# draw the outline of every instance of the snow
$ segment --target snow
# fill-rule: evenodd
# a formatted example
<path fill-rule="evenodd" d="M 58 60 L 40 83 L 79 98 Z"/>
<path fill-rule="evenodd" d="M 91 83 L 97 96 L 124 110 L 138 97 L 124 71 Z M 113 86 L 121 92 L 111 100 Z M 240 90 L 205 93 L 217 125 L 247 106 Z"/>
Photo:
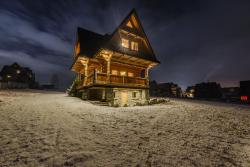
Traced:
<path fill-rule="evenodd" d="M 236 166 L 250 167 L 250 107 L 246 106 L 191 100 L 171 100 L 169 104 L 159 105 L 115 108 L 95 105 L 87 101 L 83 101 L 77 98 L 69 97 L 65 93 L 25 90 L 27 91 L 6 91 L 0 90 L 0 166 L 33 166 L 40 167 L 51 166 L 55 167 L 64 166 L 133 166 L 137 167 L 146 166 Z"/>

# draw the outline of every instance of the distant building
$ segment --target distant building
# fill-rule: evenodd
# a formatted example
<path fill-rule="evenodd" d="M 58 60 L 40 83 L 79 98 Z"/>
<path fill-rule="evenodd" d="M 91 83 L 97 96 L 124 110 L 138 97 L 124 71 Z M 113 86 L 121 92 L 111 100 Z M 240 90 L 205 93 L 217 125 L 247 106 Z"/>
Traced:
<path fill-rule="evenodd" d="M 177 84 L 173 83 L 158 83 L 155 81 L 151 81 L 150 84 L 150 94 L 151 96 L 162 97 L 182 97 L 182 91 L 181 89 Z"/>
<path fill-rule="evenodd" d="M 250 80 L 248 81 L 240 81 L 240 97 L 241 101 L 248 102 L 250 102 Z"/>
<path fill-rule="evenodd" d="M 223 88 L 221 89 L 222 95 L 222 99 L 228 101 L 234 102 L 239 101 L 240 97 L 240 88 L 238 87 L 225 87 L 227 88 Z"/>
<path fill-rule="evenodd" d="M 54 84 L 43 84 L 39 87 L 42 89 L 49 90 L 55 90 L 56 89 Z"/>
<path fill-rule="evenodd" d="M 195 86 L 191 86 L 187 87 L 185 94 L 185 97 L 190 98 L 194 98 L 195 88 Z"/>
<path fill-rule="evenodd" d="M 211 99 L 220 99 L 222 97 L 221 88 L 220 84 L 218 84 L 215 82 L 210 82 L 204 83 L 205 82 L 198 84 L 195 85 L 194 96 L 194 98 Z"/>
<path fill-rule="evenodd" d="M 25 85 L 27 85 L 27 87 L 32 87 L 36 84 L 35 81 L 35 75 L 32 71 L 32 70 L 26 67 L 21 67 L 19 64 L 15 63 L 11 64 L 13 65 L 5 65 L 2 69 L 0 73 L 2 80 L 1 82 L 6 83 L 17 83 Z"/>

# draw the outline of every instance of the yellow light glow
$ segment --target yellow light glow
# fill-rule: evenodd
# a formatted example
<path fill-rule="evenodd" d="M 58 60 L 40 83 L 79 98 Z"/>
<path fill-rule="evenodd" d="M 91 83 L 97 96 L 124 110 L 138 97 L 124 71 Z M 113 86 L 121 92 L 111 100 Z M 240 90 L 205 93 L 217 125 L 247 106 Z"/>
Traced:
<path fill-rule="evenodd" d="M 114 75 L 118 75 L 118 71 L 116 70 L 112 70 L 111 74 L 112 73 Z"/>
<path fill-rule="evenodd" d="M 126 76 L 126 71 L 120 71 L 120 75 L 122 76 Z"/>
<path fill-rule="evenodd" d="M 126 25 L 127 26 L 131 28 L 133 28 L 132 24 L 129 20 Z"/>
<path fill-rule="evenodd" d="M 138 50 L 138 43 L 133 41 L 131 43 L 131 50 L 139 51 Z"/>
<path fill-rule="evenodd" d="M 128 72 L 128 76 L 130 77 L 134 77 L 134 73 L 130 72 Z"/>
<path fill-rule="evenodd" d="M 122 38 L 122 44 L 121 42 L 122 46 L 122 47 L 129 48 L 129 40 Z"/>

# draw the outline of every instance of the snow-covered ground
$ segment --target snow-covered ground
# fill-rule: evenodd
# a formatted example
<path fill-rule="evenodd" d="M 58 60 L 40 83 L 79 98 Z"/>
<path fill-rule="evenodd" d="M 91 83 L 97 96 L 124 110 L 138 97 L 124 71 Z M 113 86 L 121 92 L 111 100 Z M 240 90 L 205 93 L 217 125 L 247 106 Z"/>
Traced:
<path fill-rule="evenodd" d="M 23 92 L 21 91 L 0 91 L 0 166 L 32 166 L 36 167 L 43 166 L 106 166 L 110 167 L 115 166 L 119 167 L 130 166 L 138 167 L 145 166 L 191 166 L 239 166 L 250 167 L 250 106 L 245 106 L 224 104 L 220 103 L 177 100 L 172 100 L 169 104 L 149 106 L 116 108 L 98 106 L 74 97 L 69 97 L 63 93 L 34 91 Z"/>

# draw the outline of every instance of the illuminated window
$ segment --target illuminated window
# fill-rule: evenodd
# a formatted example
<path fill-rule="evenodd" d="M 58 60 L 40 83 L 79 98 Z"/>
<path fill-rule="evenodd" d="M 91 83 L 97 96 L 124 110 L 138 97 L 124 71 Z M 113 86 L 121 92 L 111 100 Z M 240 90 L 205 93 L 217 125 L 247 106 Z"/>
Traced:
<path fill-rule="evenodd" d="M 17 70 L 16 73 L 19 74 L 20 74 L 20 70 Z"/>
<path fill-rule="evenodd" d="M 137 42 L 133 42 L 132 40 L 131 45 L 131 50 L 139 51 L 138 50 L 138 43 Z"/>
<path fill-rule="evenodd" d="M 122 47 L 129 48 L 129 40 L 122 38 Z"/>
<path fill-rule="evenodd" d="M 131 28 L 133 28 L 133 27 L 130 21 L 128 21 L 128 23 L 126 25 Z"/>
<path fill-rule="evenodd" d="M 114 75 L 118 75 L 118 71 L 117 70 L 113 70 L 110 72 Z"/>
<path fill-rule="evenodd" d="M 120 75 L 122 76 L 126 76 L 126 71 L 120 71 Z"/>
<path fill-rule="evenodd" d="M 130 77 L 134 77 L 134 73 L 130 72 L 128 72 L 128 76 Z"/>
<path fill-rule="evenodd" d="M 9 75 L 7 75 L 7 78 L 11 78 L 11 76 Z"/>

